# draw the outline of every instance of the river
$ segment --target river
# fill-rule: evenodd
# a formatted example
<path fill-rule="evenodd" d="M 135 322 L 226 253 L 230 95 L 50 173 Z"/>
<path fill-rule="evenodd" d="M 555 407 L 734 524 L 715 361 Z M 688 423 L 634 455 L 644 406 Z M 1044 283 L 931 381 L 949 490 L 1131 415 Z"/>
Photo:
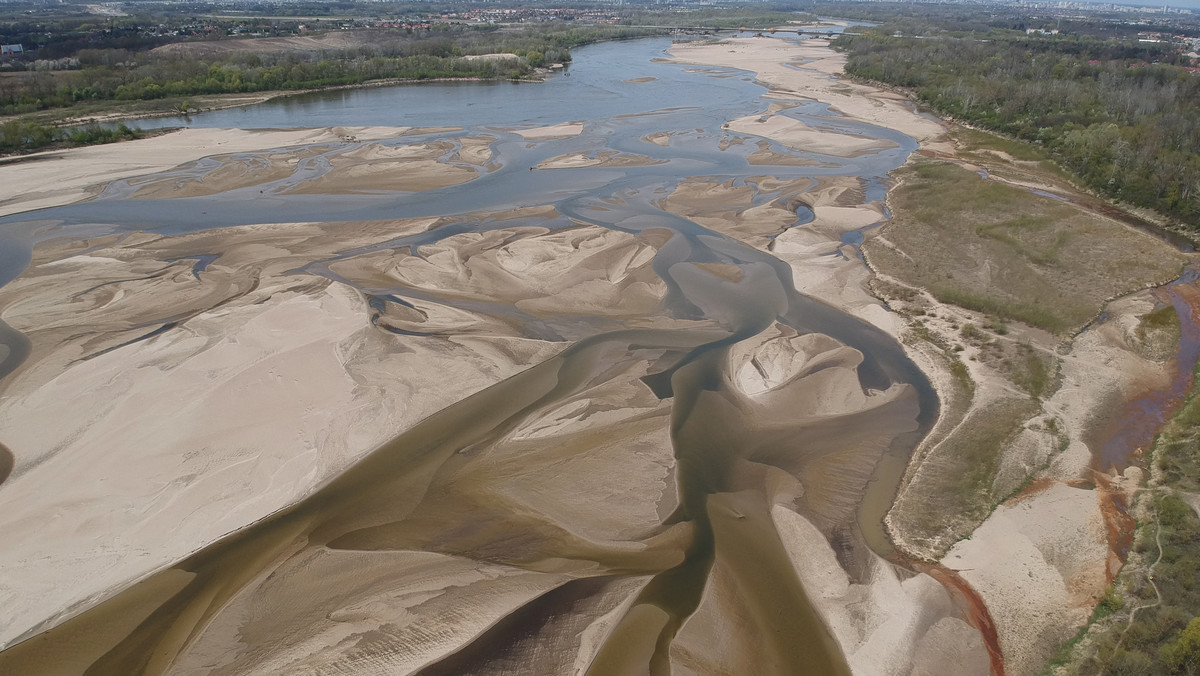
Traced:
<path fill-rule="evenodd" d="M 357 288 L 379 308 L 418 301 L 475 310 L 449 293 L 435 298 L 402 284 L 386 286 L 337 272 L 349 262 L 387 250 L 416 252 L 460 234 L 512 227 L 510 222 L 468 218 L 471 213 L 551 205 L 559 215 L 537 223 L 550 231 L 592 226 L 644 237 L 667 230 L 672 238 L 656 252 L 653 267 L 669 290 L 660 311 L 674 320 L 704 323 L 706 330 L 642 329 L 590 330 L 582 319 L 565 327 L 511 308 L 493 310 L 529 336 L 571 344 L 557 356 L 445 409 L 399 435 L 301 502 L 220 541 L 57 627 L 0 654 L 0 664 L 48 672 L 64 667 L 45 646 L 76 644 L 129 613 L 145 620 L 66 660 L 93 673 L 163 672 L 235 598 L 270 592 L 271 580 L 296 578 L 311 591 L 321 556 L 428 550 L 532 571 L 561 570 L 557 560 L 591 561 L 592 573 L 569 567 L 571 578 L 422 673 L 479 673 L 573 609 L 595 602 L 594 614 L 615 613 L 612 632 L 594 656 L 588 673 L 627 673 L 634 658 L 653 674 L 670 673 L 675 636 L 706 599 L 715 569 L 740 590 L 749 616 L 760 622 L 762 657 L 774 673 L 848 673 L 844 657 L 807 598 L 772 524 L 772 496 L 747 475 L 775 471 L 842 484 L 825 499 L 811 485 L 808 509 L 835 511 L 850 490 L 850 516 L 827 517 L 847 556 L 890 553 L 879 519 L 895 490 L 906 458 L 936 416 L 937 400 L 929 383 L 892 338 L 876 327 L 795 291 L 790 267 L 772 255 L 663 209 L 659 199 L 693 176 L 754 188 L 753 206 L 796 197 L 755 181 L 766 173 L 782 182 L 836 176 L 857 178 L 865 203 L 883 199 L 887 173 L 902 164 L 918 144 L 898 132 L 841 118 L 819 103 L 800 103 L 780 113 L 812 127 L 889 142 L 890 147 L 849 157 L 807 152 L 768 141 L 770 151 L 806 164 L 754 164 L 755 143 L 733 143 L 724 125 L 735 118 L 765 113 L 770 102 L 750 74 L 732 69 L 687 67 L 663 61 L 669 40 L 598 44 L 578 50 L 568 72 L 540 84 L 436 84 L 324 92 L 196 115 L 185 121 L 189 126 L 262 128 L 378 125 L 463 128 L 423 132 L 383 142 L 385 146 L 491 137 L 490 170 L 466 184 L 426 191 L 304 196 L 286 190 L 329 171 L 330 160 L 363 144 L 354 140 L 317 147 L 292 177 L 208 196 L 160 200 L 132 199 L 137 182 L 117 181 L 89 201 L 0 218 L 0 235 L 9 243 L 0 262 L 0 281 L 18 277 L 37 242 L 138 232 L 178 235 L 252 224 L 367 221 L 425 217 L 459 218 L 457 223 L 307 261 L 303 272 Z M 512 550 L 502 543 L 522 537 L 522 515 L 480 517 L 479 532 L 469 537 L 450 529 L 422 540 L 417 536 L 452 477 L 524 424 L 617 373 L 643 368 L 650 353 L 658 364 L 645 379 L 660 399 L 671 399 L 670 425 L 678 506 L 652 538 L 687 532 L 676 559 L 552 538 Z M 825 419 L 776 405 L 766 407 L 737 390 L 728 373 L 731 348 L 772 328 L 826 336 L 862 354 L 855 371 L 862 392 L 909 392 L 884 409 Z M 649 158 L 637 165 L 530 171 L 549 159 L 576 152 L 594 156 L 607 151 Z M 529 143 L 512 129 L 583 121 L 583 133 L 571 138 Z M 2 378 L 31 353 L 22 336 L 0 323 Z M 643 580 L 623 612 L 600 601 L 628 580 Z M 734 284 L 691 273 L 693 263 L 737 268 Z M 363 600 L 385 588 L 330 579 L 329 587 Z M 219 163 L 201 161 L 170 173 L 176 178 L 203 177 Z M 666 147 L 644 140 L 665 130 L 677 132 Z M 359 575 L 373 576 L 385 562 L 355 564 Z M 218 251 L 198 252 L 197 279 Z M 844 463 L 838 469 L 812 469 L 825 462 Z M 801 209 L 794 228 L 812 217 Z M 142 126 L 179 124 L 164 118 Z"/>

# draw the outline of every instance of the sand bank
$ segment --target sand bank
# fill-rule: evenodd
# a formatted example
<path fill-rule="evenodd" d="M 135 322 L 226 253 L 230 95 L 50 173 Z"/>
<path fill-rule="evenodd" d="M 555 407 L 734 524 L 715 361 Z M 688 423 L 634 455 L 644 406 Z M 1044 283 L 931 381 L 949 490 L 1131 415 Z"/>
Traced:
<path fill-rule="evenodd" d="M 569 153 L 545 160 L 537 165 L 536 169 L 565 169 L 591 167 L 610 167 L 647 166 L 664 162 L 641 155 L 610 150 L 605 151 Z"/>
<path fill-rule="evenodd" d="M 525 139 L 533 141 L 563 139 L 578 136 L 583 130 L 584 122 L 566 122 L 555 125 L 526 129 L 517 129 L 512 131 Z"/>
<path fill-rule="evenodd" d="M 942 125 L 916 113 L 913 104 L 901 95 L 848 81 L 830 78 L 842 73 L 846 57 L 829 49 L 827 40 L 815 39 L 794 43 L 781 40 L 737 37 L 717 42 L 693 42 L 676 44 L 669 52 L 678 62 L 708 65 L 726 65 L 753 71 L 757 79 L 769 86 L 780 100 L 809 99 L 829 104 L 831 109 L 848 117 L 899 131 L 920 141 L 923 145 L 936 140 L 945 133 Z"/>
<path fill-rule="evenodd" d="M 778 115 L 764 116 L 755 115 L 736 119 L 726 124 L 727 128 L 736 132 L 768 137 L 797 150 L 841 157 L 853 157 L 869 152 L 875 152 L 887 148 L 896 147 L 894 143 L 883 139 L 859 137 L 843 133 L 831 133 L 816 129 L 798 120 Z"/>
<path fill-rule="evenodd" d="M 8 642 L 297 499 L 373 448 L 428 415 L 561 350 L 566 343 L 527 339 L 501 316 L 460 309 L 453 311 L 483 331 L 435 324 L 436 312 L 402 325 L 419 335 L 391 336 L 377 326 L 381 315 L 351 287 L 292 271 L 299 264 L 353 245 L 426 230 L 431 219 L 360 224 L 294 224 L 244 227 L 177 237 L 140 235 L 89 242 L 50 242 L 38 247 L 28 273 L 0 291 L 5 321 L 29 336 L 34 346 L 30 360 L 8 380 L 0 408 L 0 431 L 7 445 L 18 449 L 16 465 L 0 496 L 9 543 L 1 557 L 6 574 L 0 593 L 9 611 L 0 627 L 0 642 Z M 443 271 L 446 286 L 439 286 L 436 266 L 446 259 L 465 260 L 472 269 L 475 299 L 507 304 L 519 297 L 531 313 L 619 310 L 622 291 L 645 295 L 643 311 L 657 306 L 665 290 L 649 270 L 649 244 L 612 230 L 520 231 L 518 246 L 508 246 L 508 235 L 452 238 L 426 251 L 432 265 L 387 261 L 391 285 L 434 293 L 452 292 L 453 269 Z M 377 274 L 377 258 L 365 256 L 336 264 L 351 279 Z M 199 249 L 223 251 L 201 271 L 185 255 Z M 552 280 L 562 285 L 544 293 L 550 305 L 525 290 Z M 652 518 L 661 488 L 648 503 Z"/>
<path fill-rule="evenodd" d="M 410 128 L 375 127 L 338 127 L 316 130 L 253 130 L 185 129 L 152 138 L 64 151 L 51 151 L 24 156 L 21 162 L 4 167 L 5 181 L 0 190 L 0 216 L 77 201 L 93 195 L 99 187 L 112 181 L 168 170 L 185 163 L 220 153 L 245 152 L 305 144 L 339 142 L 351 137 L 361 140 L 390 138 L 405 132 Z"/>

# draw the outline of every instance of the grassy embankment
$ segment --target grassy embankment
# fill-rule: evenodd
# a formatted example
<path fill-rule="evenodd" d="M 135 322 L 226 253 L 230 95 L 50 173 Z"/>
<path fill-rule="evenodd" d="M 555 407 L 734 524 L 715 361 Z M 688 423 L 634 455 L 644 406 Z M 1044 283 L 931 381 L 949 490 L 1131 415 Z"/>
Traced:
<path fill-rule="evenodd" d="M 995 176 L 1061 189 L 1061 175 L 1037 149 L 979 132 L 955 132 L 960 158 L 987 165 L 991 180 L 956 163 L 919 157 L 893 175 L 901 182 L 888 196 L 894 219 L 864 247 L 870 263 L 882 276 L 874 290 L 911 321 L 906 340 L 938 362 L 949 376 L 943 414 L 953 429 L 929 440 L 906 494 L 898 500 L 890 518 L 910 542 L 921 544 L 933 556 L 971 532 L 997 505 L 1021 487 L 1029 477 L 1000 472 L 1005 451 L 1017 435 L 1033 430 L 1051 447 L 1065 442 L 1056 420 L 1042 410 L 1042 402 L 1058 388 L 1059 351 L 1072 334 L 1098 315 L 1107 300 L 1175 277 L 1184 259 L 1167 245 L 1073 204 L 998 181 Z M 978 394 L 972 373 L 992 380 L 985 399 L 968 404 Z"/>

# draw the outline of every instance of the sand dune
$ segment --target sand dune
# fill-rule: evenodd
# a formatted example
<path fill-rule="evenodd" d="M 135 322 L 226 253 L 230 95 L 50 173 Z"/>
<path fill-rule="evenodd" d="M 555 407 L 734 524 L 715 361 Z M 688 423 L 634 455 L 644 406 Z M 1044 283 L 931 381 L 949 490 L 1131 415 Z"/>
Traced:
<path fill-rule="evenodd" d="M 841 157 L 853 157 L 860 154 L 895 147 L 894 143 L 883 139 L 852 136 L 844 133 L 828 133 L 812 127 L 798 120 L 778 115 L 754 116 L 735 119 L 726 124 L 727 128 L 737 132 L 770 138 L 797 150 Z"/>

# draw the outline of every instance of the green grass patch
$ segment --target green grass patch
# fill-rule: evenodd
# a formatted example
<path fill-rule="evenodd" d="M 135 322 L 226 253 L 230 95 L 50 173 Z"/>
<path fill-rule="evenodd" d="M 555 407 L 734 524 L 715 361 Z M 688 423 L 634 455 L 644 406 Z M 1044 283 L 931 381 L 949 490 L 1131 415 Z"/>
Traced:
<path fill-rule="evenodd" d="M 1143 607 L 1131 624 L 1118 621 L 1095 632 L 1093 645 L 1086 655 L 1079 656 L 1069 674 L 1158 674 L 1169 675 L 1198 673 L 1186 667 L 1190 645 L 1185 631 L 1200 612 L 1200 582 L 1197 578 L 1197 567 L 1200 563 L 1200 518 L 1176 495 L 1168 491 L 1155 496 L 1154 509 L 1158 512 L 1160 524 L 1158 529 L 1151 527 L 1139 529 L 1137 548 L 1150 563 L 1157 558 L 1156 532 L 1161 531 L 1163 558 L 1154 571 L 1153 581 L 1162 597 L 1162 605 Z M 1119 581 L 1127 586 L 1134 600 L 1125 604 L 1132 606 L 1152 605 L 1156 600 L 1154 589 L 1142 569 L 1121 575 Z M 1093 616 L 1097 621 L 1106 615 L 1103 601 Z M 1200 667 L 1199 660 L 1192 667 Z"/>
<path fill-rule="evenodd" d="M 1041 354 L 1030 345 L 1021 343 L 1016 346 L 1015 354 L 1004 362 L 1010 379 L 1036 399 L 1040 399 L 1047 395 L 1051 392 L 1054 373 L 1056 369 L 1056 364 L 1054 359 L 1048 355 Z"/>
<path fill-rule="evenodd" d="M 931 330 L 919 320 L 912 323 L 909 329 L 907 338 L 911 341 L 924 341 L 932 344 L 936 346 L 944 352 L 951 350 L 951 345 L 939 334 Z"/>
<path fill-rule="evenodd" d="M 1107 588 L 1104 596 L 1094 609 L 1091 618 L 1092 623 L 1109 616 L 1123 608 L 1125 604 L 1124 599 L 1111 583 Z"/>
<path fill-rule="evenodd" d="M 995 315 L 1041 328 L 1057 333 L 1065 330 L 1072 325 L 1072 317 L 1075 322 L 1085 321 L 1089 315 L 1074 312 L 1072 316 L 1064 316 L 1057 308 L 1043 304 L 1041 298 L 1032 298 L 1023 302 L 1002 299 L 982 292 L 971 291 L 946 283 L 938 283 L 930 287 L 930 292 L 941 301 L 981 313 Z M 994 332 L 1004 335 L 1008 329 Z"/>
<path fill-rule="evenodd" d="M 943 548 L 965 537 L 977 527 L 1006 496 L 998 494 L 993 486 L 999 469 L 1002 451 L 1030 417 L 1040 409 L 1032 399 L 1008 399 L 994 402 L 972 413 L 968 419 L 934 448 L 922 463 L 922 469 L 913 479 L 908 490 L 896 503 L 892 515 L 901 526 L 906 538 L 916 541 L 940 543 Z"/>
<path fill-rule="evenodd" d="M 1161 329 L 1178 330 L 1180 327 L 1180 321 L 1177 312 L 1173 306 L 1168 305 L 1151 312 L 1142 317 L 1139 326 L 1139 331 L 1143 331 Z"/>
<path fill-rule="evenodd" d="M 1190 492 L 1200 492 L 1200 398 L 1193 393 L 1165 427 L 1154 448 L 1154 459 L 1163 475 L 1163 484 Z M 1200 567 L 1200 559 L 1196 563 Z"/>
<path fill-rule="evenodd" d="M 1040 264 L 1053 264 L 1058 262 L 1060 253 L 1070 237 L 1070 232 L 1060 231 L 1047 243 L 1032 245 L 1010 231 L 1016 230 L 1035 231 L 1053 225 L 1053 217 L 1048 215 L 1037 216 L 1024 216 L 1004 222 L 979 227 L 976 232 L 982 237 L 991 238 L 1008 245 L 1033 262 Z"/>
<path fill-rule="evenodd" d="M 1157 361 L 1164 361 L 1172 356 L 1175 352 L 1181 337 L 1181 326 L 1178 314 L 1172 305 L 1166 305 L 1142 316 L 1135 331 L 1136 341 L 1134 345 L 1142 356 Z"/>
<path fill-rule="evenodd" d="M 957 383 L 965 390 L 969 392 L 973 392 L 975 388 L 975 384 L 970 375 L 966 365 L 961 361 L 955 360 L 950 363 L 950 373 Z"/>
<path fill-rule="evenodd" d="M 902 182 L 891 194 L 893 220 L 884 228 L 887 246 L 869 242 L 864 247 L 874 267 L 908 285 L 925 288 L 940 301 L 1063 335 L 1078 329 L 1097 315 L 1106 300 L 1173 277 L 1184 263 L 1184 257 L 1167 244 L 1066 203 L 1032 193 L 1025 189 L 985 179 L 953 163 L 920 159 L 896 173 Z"/>
<path fill-rule="evenodd" d="M 1017 160 L 1024 161 L 1044 161 L 1049 159 L 1048 155 L 1036 146 L 1025 142 L 1007 138 L 983 131 L 964 128 L 960 128 L 954 135 L 961 145 L 964 152 L 990 151 L 997 151 L 1002 152 Z"/>

